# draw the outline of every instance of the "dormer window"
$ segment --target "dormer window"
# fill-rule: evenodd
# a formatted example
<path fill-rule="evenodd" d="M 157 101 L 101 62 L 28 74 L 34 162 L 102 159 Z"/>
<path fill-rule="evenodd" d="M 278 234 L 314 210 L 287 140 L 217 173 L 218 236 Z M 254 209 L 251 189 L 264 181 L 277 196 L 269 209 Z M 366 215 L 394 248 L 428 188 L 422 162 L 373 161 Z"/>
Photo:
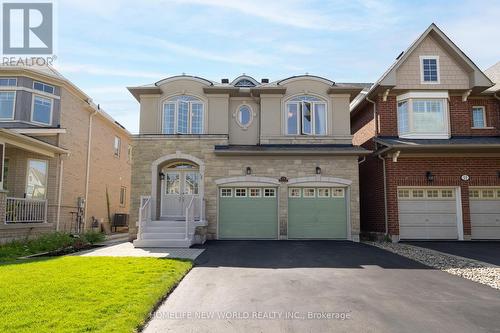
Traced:
<path fill-rule="evenodd" d="M 288 135 L 326 135 L 327 130 L 326 123 L 327 105 L 326 101 L 318 97 L 306 95 L 298 96 L 291 99 L 286 102 L 286 126 L 287 124 L 286 133 Z"/>
<path fill-rule="evenodd" d="M 202 134 L 203 132 L 204 105 L 202 101 L 194 96 L 180 95 L 181 96 L 176 96 L 163 103 L 162 130 L 163 134 Z"/>
<path fill-rule="evenodd" d="M 439 74 L 439 56 L 420 56 L 421 65 L 420 63 L 421 69 L 421 84 L 439 84 L 440 79 Z"/>
<path fill-rule="evenodd" d="M 255 85 L 254 83 L 247 79 L 241 79 L 234 85 L 237 87 L 254 87 Z"/>

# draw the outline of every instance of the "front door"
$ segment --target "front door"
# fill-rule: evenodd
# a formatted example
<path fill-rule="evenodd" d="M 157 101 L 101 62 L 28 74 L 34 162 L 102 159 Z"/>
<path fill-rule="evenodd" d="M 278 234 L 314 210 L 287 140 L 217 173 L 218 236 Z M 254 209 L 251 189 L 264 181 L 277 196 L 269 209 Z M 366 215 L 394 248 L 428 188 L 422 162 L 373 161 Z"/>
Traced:
<path fill-rule="evenodd" d="M 161 217 L 176 219 L 185 219 L 185 211 L 191 200 L 194 196 L 195 217 L 199 217 L 199 191 L 200 175 L 198 170 L 189 165 L 177 165 L 177 166 L 166 168 L 162 170 L 163 175 L 161 183 Z"/>

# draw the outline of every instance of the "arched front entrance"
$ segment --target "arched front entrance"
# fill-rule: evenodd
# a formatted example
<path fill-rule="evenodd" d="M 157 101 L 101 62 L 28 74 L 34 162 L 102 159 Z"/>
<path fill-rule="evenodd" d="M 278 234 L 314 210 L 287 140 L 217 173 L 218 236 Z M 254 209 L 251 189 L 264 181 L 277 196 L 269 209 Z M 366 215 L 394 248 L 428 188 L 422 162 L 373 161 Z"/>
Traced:
<path fill-rule="evenodd" d="M 199 166 L 189 161 L 178 161 L 169 163 L 162 168 L 160 174 L 160 217 L 170 220 L 185 220 L 185 210 L 194 197 L 194 203 L 195 218 L 199 218 L 200 214 L 199 204 L 200 184 L 201 179 L 199 170 Z"/>
<path fill-rule="evenodd" d="M 177 220 L 185 220 L 186 210 L 191 203 L 194 207 L 195 220 L 204 220 L 203 204 L 204 196 L 204 186 L 203 182 L 204 168 L 204 163 L 199 159 L 193 156 L 178 152 L 175 154 L 164 156 L 152 163 L 152 211 L 157 219 L 174 221 Z"/>

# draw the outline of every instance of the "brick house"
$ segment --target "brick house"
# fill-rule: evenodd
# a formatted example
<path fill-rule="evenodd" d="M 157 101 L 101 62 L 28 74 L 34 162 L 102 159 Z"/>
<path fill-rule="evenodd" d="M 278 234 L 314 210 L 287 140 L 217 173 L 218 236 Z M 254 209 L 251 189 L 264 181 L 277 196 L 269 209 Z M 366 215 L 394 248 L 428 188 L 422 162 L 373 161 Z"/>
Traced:
<path fill-rule="evenodd" d="M 371 88 L 366 90 L 351 103 L 351 126 L 354 144 L 375 152 L 360 161 L 360 178 L 361 230 L 368 232 L 386 233 L 395 241 L 402 239 L 500 239 L 500 116 L 499 85 L 495 84 L 433 23 L 406 51 L 399 55 L 395 62 Z M 488 72 L 493 80 L 498 73 L 498 64 Z"/>
<path fill-rule="evenodd" d="M 367 154 L 366 150 L 352 145 L 349 117 L 349 103 L 362 89 L 358 86 L 340 84 L 324 78 L 310 75 L 295 76 L 272 82 L 266 79 L 259 82 L 245 74 L 233 80 L 223 79 L 220 83 L 197 77 L 182 75 L 161 80 L 153 84 L 128 88 L 140 104 L 140 133 L 133 137 L 132 197 L 130 234 L 137 238 L 133 243 L 139 247 L 172 246 L 184 247 L 210 239 L 338 239 L 359 240 L 358 157 Z"/>
<path fill-rule="evenodd" d="M 91 101 L 90 97 L 52 68 L 32 65 L 22 67 L 4 66 L 0 69 L 0 243 L 16 238 L 23 238 L 54 230 L 75 232 L 91 227 L 92 221 L 103 221 L 108 219 L 107 191 L 109 199 L 109 214 L 129 212 L 131 156 L 129 132 Z"/>

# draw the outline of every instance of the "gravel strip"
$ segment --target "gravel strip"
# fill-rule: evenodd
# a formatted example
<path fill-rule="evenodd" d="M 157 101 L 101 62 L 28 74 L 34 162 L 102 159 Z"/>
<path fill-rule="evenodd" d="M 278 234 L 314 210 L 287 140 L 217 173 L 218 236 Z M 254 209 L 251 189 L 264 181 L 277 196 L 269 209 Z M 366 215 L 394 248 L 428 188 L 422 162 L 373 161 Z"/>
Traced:
<path fill-rule="evenodd" d="M 479 261 L 456 256 L 429 249 L 419 247 L 407 244 L 383 242 L 364 242 L 364 243 L 381 248 L 416 261 L 426 265 L 466 279 L 492 287 L 492 288 L 500 290 L 500 267 Z"/>

